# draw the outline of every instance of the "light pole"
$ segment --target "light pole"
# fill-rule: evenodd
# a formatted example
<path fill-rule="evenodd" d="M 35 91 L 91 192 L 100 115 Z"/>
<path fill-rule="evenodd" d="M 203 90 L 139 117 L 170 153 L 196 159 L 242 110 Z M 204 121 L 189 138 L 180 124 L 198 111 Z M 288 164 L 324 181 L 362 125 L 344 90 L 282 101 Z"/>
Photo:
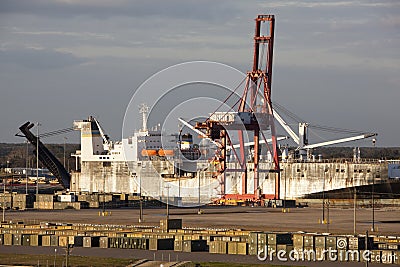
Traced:
<path fill-rule="evenodd" d="M 6 204 L 5 197 L 6 187 L 5 185 L 6 181 L 4 177 L 3 180 L 3 208 L 2 221 L 5 222 L 5 212 L 6 206 L 5 208 Z M 6 167 L 7 165 L 7 170 L 6 172 L 8 173 L 9 162 L 7 159 L 7 163 Z M 7 177 L 8 177 L 7 173 L 6 176 Z"/>
<path fill-rule="evenodd" d="M 54 262 L 53 266 L 55 267 L 56 265 L 56 256 L 57 250 L 55 247 L 54 252 Z"/>
<path fill-rule="evenodd" d="M 374 191 L 375 177 L 374 173 L 372 173 L 373 177 L 372 190 L 372 225 L 371 232 L 374 232 L 375 230 L 375 208 Z"/>
<path fill-rule="evenodd" d="M 283 202 L 284 206 L 284 213 L 286 213 L 286 195 L 287 191 L 286 184 L 286 165 L 284 168 L 284 204 Z"/>
<path fill-rule="evenodd" d="M 14 183 L 13 177 L 12 170 L 11 173 L 11 190 L 10 194 L 11 192 L 10 197 L 11 197 L 10 204 L 10 209 L 14 208 L 13 207 L 13 192 L 12 194 L 13 190 L 13 181 Z M 8 173 L 9 165 L 10 161 L 7 160 L 7 171 Z"/>
<path fill-rule="evenodd" d="M 198 214 L 201 214 L 201 194 L 200 189 L 201 185 L 200 178 L 200 174 L 198 177 Z"/>
<path fill-rule="evenodd" d="M 65 154 L 66 150 L 66 143 L 67 137 L 64 137 L 63 152 L 63 165 L 65 169 L 66 165 L 66 152 Z"/>
<path fill-rule="evenodd" d="M 26 162 L 25 175 L 26 181 L 25 186 L 26 192 L 24 193 L 28 194 L 28 165 L 29 149 L 29 142 L 30 141 L 26 140 Z"/>
<path fill-rule="evenodd" d="M 356 212 L 357 202 L 356 204 L 357 200 L 357 191 L 355 186 L 354 188 L 354 211 L 353 218 L 354 216 L 354 221 L 353 225 L 354 235 L 356 235 Z"/>
<path fill-rule="evenodd" d="M 140 196 L 140 210 L 139 219 L 139 223 L 143 222 L 143 207 L 142 196 Z"/>
<path fill-rule="evenodd" d="M 325 224 L 325 168 L 324 166 L 323 173 L 323 190 L 322 195 L 323 199 L 322 204 L 322 224 Z"/>
<path fill-rule="evenodd" d="M 2 218 L 2 222 L 5 222 L 5 182 L 3 178 L 3 203 Z"/>
<path fill-rule="evenodd" d="M 178 192 L 178 197 L 180 197 L 181 181 L 180 177 L 181 177 L 181 159 L 181 155 L 182 135 L 181 137 L 182 131 L 182 126 L 179 122 L 178 128 L 179 126 L 179 141 L 178 160 Z"/>
<path fill-rule="evenodd" d="M 168 185 L 164 188 L 167 188 L 167 196 L 166 211 L 166 217 L 168 221 L 169 218 L 169 190 L 170 186 Z"/>
<path fill-rule="evenodd" d="M 3 205 L 2 218 L 2 222 L 5 222 L 5 187 L 6 189 L 5 184 L 5 178 L 3 178 Z M 7 162 L 7 167 L 8 165 L 8 160 Z"/>
<path fill-rule="evenodd" d="M 139 219 L 139 223 L 143 222 L 143 204 L 141 190 L 141 175 L 139 178 L 139 188 L 140 204 L 140 208 Z"/>
<path fill-rule="evenodd" d="M 39 126 L 41 125 L 38 121 L 37 124 L 37 129 L 36 152 L 36 201 L 39 207 L 39 172 Z"/>
<path fill-rule="evenodd" d="M 374 172 L 372 172 L 371 171 L 373 180 L 372 187 L 372 205 L 372 226 L 371 231 L 374 232 L 375 230 L 375 209 L 374 192 L 375 176 Z M 375 149 L 376 140 L 375 138 L 372 139 L 373 146 Z"/>

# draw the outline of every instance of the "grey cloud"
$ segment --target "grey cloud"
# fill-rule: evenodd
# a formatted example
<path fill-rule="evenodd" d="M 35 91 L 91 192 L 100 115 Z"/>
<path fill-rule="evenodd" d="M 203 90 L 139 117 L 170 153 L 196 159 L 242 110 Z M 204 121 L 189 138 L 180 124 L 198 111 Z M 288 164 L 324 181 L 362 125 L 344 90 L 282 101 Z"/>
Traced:
<path fill-rule="evenodd" d="M 88 61 L 83 58 L 79 58 L 69 53 L 60 52 L 49 50 L 28 48 L 26 49 L 20 49 L 0 50 L 0 60 L 1 64 L 13 64 L 33 69 L 45 69 L 62 68 L 75 65 L 81 64 Z"/>
<path fill-rule="evenodd" d="M 50 17 L 71 17 L 85 15 L 96 17 L 100 19 L 103 19 L 115 16 L 142 17 L 149 16 L 183 18 L 198 19 L 214 19 L 226 18 L 231 16 L 232 12 L 237 13 L 237 9 L 232 5 L 227 5 L 228 1 L 214 1 L 210 0 L 202 1 L 190 0 L 182 1 L 178 0 L 162 1 L 151 0 L 145 1 L 111 1 L 107 2 L 101 1 L 63 1 L 41 0 L 34 1 L 30 0 L 2 0 L 0 9 L 0 13 L 17 13 L 43 15 Z"/>

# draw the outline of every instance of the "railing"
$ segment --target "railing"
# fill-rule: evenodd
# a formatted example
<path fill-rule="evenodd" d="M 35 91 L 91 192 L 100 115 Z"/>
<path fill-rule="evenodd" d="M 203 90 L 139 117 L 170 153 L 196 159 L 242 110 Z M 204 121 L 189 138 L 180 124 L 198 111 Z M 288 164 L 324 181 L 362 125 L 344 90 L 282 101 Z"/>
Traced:
<path fill-rule="evenodd" d="M 334 158 L 330 159 L 324 159 L 318 160 L 320 159 L 310 160 L 292 159 L 288 159 L 282 162 L 285 163 L 347 163 L 362 164 L 369 163 L 373 164 L 386 163 L 396 163 L 400 164 L 400 160 L 387 160 L 375 159 L 363 158 L 355 160 L 352 158 Z"/>

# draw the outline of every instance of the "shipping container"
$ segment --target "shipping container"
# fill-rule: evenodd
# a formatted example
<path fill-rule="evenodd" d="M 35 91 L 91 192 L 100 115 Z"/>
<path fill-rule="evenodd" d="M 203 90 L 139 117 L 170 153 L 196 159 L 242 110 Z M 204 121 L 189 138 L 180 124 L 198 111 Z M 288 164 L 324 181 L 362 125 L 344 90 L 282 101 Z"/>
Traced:
<path fill-rule="evenodd" d="M 278 251 L 285 251 L 286 255 L 285 253 L 286 257 L 288 257 L 290 252 L 294 249 L 293 245 L 285 244 L 278 244 L 280 245 L 276 245 L 277 252 Z"/>
<path fill-rule="evenodd" d="M 50 235 L 50 246 L 57 246 L 59 245 L 58 240 L 58 236 L 56 235 Z"/>
<path fill-rule="evenodd" d="M 183 241 L 183 246 L 182 251 L 185 252 L 194 252 L 203 251 L 207 251 L 207 245 L 206 240 L 186 240 L 188 241 Z"/>
<path fill-rule="evenodd" d="M 40 239 L 40 243 L 39 240 L 39 235 L 36 234 L 32 234 L 30 237 L 30 246 L 42 246 L 41 240 L 41 236 Z"/>
<path fill-rule="evenodd" d="M 337 247 L 337 241 L 336 236 L 327 236 L 326 239 L 326 248 L 336 249 Z"/>
<path fill-rule="evenodd" d="M 174 251 L 177 251 L 182 252 L 183 250 L 183 241 L 178 239 L 179 240 L 175 239 L 174 242 Z"/>
<path fill-rule="evenodd" d="M 272 258 L 271 257 L 275 258 L 277 254 L 277 245 L 273 244 L 272 245 L 268 245 L 267 248 L 267 254 L 268 258 Z"/>
<path fill-rule="evenodd" d="M 263 245 L 263 246 L 268 244 L 267 240 L 268 242 L 267 234 L 265 233 L 258 233 L 257 237 L 258 239 L 258 243 L 259 245 Z"/>
<path fill-rule="evenodd" d="M 348 250 L 346 249 L 338 249 L 337 251 L 338 261 L 345 262 L 347 262 L 349 260 L 348 257 Z M 339 241 L 339 236 L 338 239 Z"/>
<path fill-rule="evenodd" d="M 303 234 L 298 233 L 294 233 L 296 234 L 293 234 L 293 242 L 294 248 L 298 250 L 302 250 L 303 248 L 303 243 L 304 245 L 303 238 Z"/>
<path fill-rule="evenodd" d="M 387 249 L 390 250 L 400 250 L 400 245 L 398 244 L 388 244 Z"/>
<path fill-rule="evenodd" d="M 378 243 L 377 245 L 377 249 L 381 250 L 385 250 L 388 249 L 388 244 L 386 243 Z"/>
<path fill-rule="evenodd" d="M 326 248 L 326 236 L 315 236 L 314 238 L 315 248 Z"/>
<path fill-rule="evenodd" d="M 83 239 L 83 247 L 99 247 L 99 238 L 101 237 L 95 236 L 84 236 Z"/>
<path fill-rule="evenodd" d="M 22 246 L 30 246 L 31 244 L 30 245 L 31 241 L 31 235 L 29 234 L 23 234 L 22 237 Z"/>
<path fill-rule="evenodd" d="M 338 250 L 347 250 L 349 246 L 347 245 L 349 245 L 348 238 L 344 236 L 337 236 L 336 239 L 336 246 Z"/>
<path fill-rule="evenodd" d="M 249 243 L 248 246 L 248 254 L 251 255 L 257 255 L 258 251 L 258 245 L 255 243 Z"/>
<path fill-rule="evenodd" d="M 174 250 L 174 239 L 172 238 L 160 239 L 154 238 L 150 238 L 149 241 L 149 250 Z"/>
<path fill-rule="evenodd" d="M 315 248 L 316 260 L 319 261 L 323 261 L 327 259 L 326 254 L 325 248 L 323 247 L 317 247 Z"/>
<path fill-rule="evenodd" d="M 222 241 L 210 241 L 209 250 L 210 253 L 215 254 L 227 254 L 227 250 L 228 242 Z"/>
<path fill-rule="evenodd" d="M 67 247 L 68 243 L 69 245 L 69 240 L 68 236 L 59 236 L 59 246 L 62 247 Z"/>
<path fill-rule="evenodd" d="M 249 248 L 248 254 L 251 255 L 257 255 L 258 241 L 258 236 L 259 232 L 252 232 L 249 234 L 249 238 L 248 243 L 249 243 L 248 250 Z"/>
<path fill-rule="evenodd" d="M 74 236 L 74 242 L 73 240 L 74 247 L 83 247 L 83 240 L 84 236 Z"/>
<path fill-rule="evenodd" d="M 393 264 L 394 262 L 394 255 L 393 251 L 389 250 L 383 250 L 381 254 L 381 262 L 384 264 Z"/>
<path fill-rule="evenodd" d="M 292 235 L 289 233 L 269 233 L 267 234 L 268 238 L 267 244 L 269 245 L 288 244 L 293 244 Z"/>
<path fill-rule="evenodd" d="M 13 234 L 13 238 L 12 243 L 13 246 L 21 246 L 22 244 L 22 235 L 20 234 Z"/>
<path fill-rule="evenodd" d="M 237 254 L 240 255 L 248 255 L 248 244 L 245 242 L 238 242 L 237 247 Z"/>
<path fill-rule="evenodd" d="M 303 236 L 303 248 L 306 249 L 314 249 L 314 239 L 315 235 L 314 235 L 307 234 Z"/>
<path fill-rule="evenodd" d="M 125 249 L 130 248 L 129 237 L 120 237 L 119 240 L 119 248 L 123 248 Z"/>
<path fill-rule="evenodd" d="M 381 263 L 382 251 L 380 250 L 371 250 L 371 256 L 370 256 L 372 264 L 373 263 Z"/>
<path fill-rule="evenodd" d="M 167 232 L 171 229 L 182 229 L 182 219 L 161 219 L 160 222 L 160 227 L 162 231 L 166 231 Z"/>
<path fill-rule="evenodd" d="M 72 194 L 68 194 L 70 195 L 57 195 L 57 200 L 61 202 L 75 202 L 76 200 L 76 196 Z"/>
<path fill-rule="evenodd" d="M 41 238 L 42 246 L 50 246 L 51 244 L 51 239 L 50 241 L 51 235 L 42 235 Z"/>
<path fill-rule="evenodd" d="M 228 254 L 231 254 L 236 255 L 237 253 L 237 242 L 231 241 L 232 242 L 228 242 Z"/>
<path fill-rule="evenodd" d="M 400 265 L 400 250 L 396 251 L 393 251 L 393 258 L 394 256 L 393 263 L 399 265 Z"/>

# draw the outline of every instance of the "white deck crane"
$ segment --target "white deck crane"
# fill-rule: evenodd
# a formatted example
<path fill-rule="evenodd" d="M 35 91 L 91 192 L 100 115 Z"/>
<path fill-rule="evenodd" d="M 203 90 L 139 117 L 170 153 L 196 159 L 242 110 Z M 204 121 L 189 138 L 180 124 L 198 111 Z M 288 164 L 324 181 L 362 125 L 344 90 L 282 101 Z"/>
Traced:
<path fill-rule="evenodd" d="M 308 128 L 309 124 L 305 122 L 299 122 L 299 136 L 295 134 L 295 133 L 274 108 L 273 113 L 275 118 L 284 129 L 290 136 L 298 146 L 297 150 L 299 150 L 301 159 L 305 159 L 309 154 L 309 150 L 319 147 L 348 142 L 364 139 L 377 136 L 377 133 L 371 133 L 361 134 L 356 136 L 350 137 L 334 140 L 322 142 L 314 144 L 308 144 Z"/>
<path fill-rule="evenodd" d="M 106 135 L 100 124 L 96 118 L 94 116 L 93 119 L 95 122 L 99 130 L 101 136 L 103 140 L 103 142 L 104 150 L 108 150 L 107 151 L 111 150 L 112 146 L 112 142 L 109 139 L 108 135 Z"/>

